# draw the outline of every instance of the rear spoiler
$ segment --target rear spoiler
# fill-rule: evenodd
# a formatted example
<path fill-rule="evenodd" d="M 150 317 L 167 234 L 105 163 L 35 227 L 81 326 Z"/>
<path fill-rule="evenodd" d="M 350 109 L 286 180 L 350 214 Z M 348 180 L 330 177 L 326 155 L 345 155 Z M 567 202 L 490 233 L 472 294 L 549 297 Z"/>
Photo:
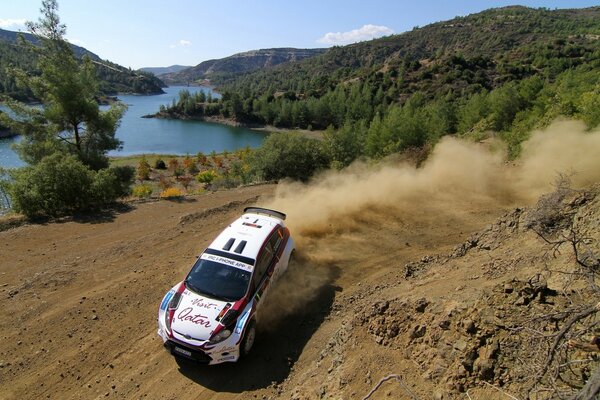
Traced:
<path fill-rule="evenodd" d="M 244 209 L 244 213 L 247 213 L 262 214 L 277 218 L 283 220 L 287 219 L 286 218 L 286 214 L 283 213 L 278 211 L 259 207 L 247 207 Z"/>

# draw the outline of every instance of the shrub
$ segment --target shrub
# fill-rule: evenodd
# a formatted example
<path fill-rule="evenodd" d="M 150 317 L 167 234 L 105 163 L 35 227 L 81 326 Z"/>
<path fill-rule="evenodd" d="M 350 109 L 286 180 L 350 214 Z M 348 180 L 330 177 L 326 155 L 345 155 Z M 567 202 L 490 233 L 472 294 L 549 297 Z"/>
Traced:
<path fill-rule="evenodd" d="M 114 201 L 118 196 L 121 189 L 121 183 L 114 169 L 105 169 L 96 173 L 88 168 L 74 156 L 66 156 L 62 154 L 56 153 L 41 160 L 38 164 L 11 171 L 12 182 L 7 185 L 13 204 L 14 210 L 23 214 L 29 218 L 48 216 L 58 216 L 71 214 L 75 212 L 88 210 Z"/>
<path fill-rule="evenodd" d="M 230 189 L 241 185 L 242 183 L 241 179 L 230 174 L 218 175 L 212 182 L 211 185 L 211 189 L 215 190 L 223 188 Z"/>
<path fill-rule="evenodd" d="M 184 174 L 185 176 L 185 171 L 183 167 L 178 167 L 173 171 L 173 175 L 177 178 L 175 179 L 180 179 Z"/>
<path fill-rule="evenodd" d="M 223 158 L 217 155 L 216 154 L 213 158 L 213 165 L 217 168 L 222 168 L 224 164 L 223 162 Z"/>
<path fill-rule="evenodd" d="M 329 160 L 320 142 L 316 140 L 307 138 L 297 133 L 292 132 L 290 133 L 279 133 L 270 135 L 265 141 L 262 147 L 253 152 L 249 158 L 249 164 L 253 173 L 261 177 L 266 180 L 274 180 L 289 177 L 296 180 L 306 181 L 309 178 L 318 170 L 326 168 L 329 164 Z"/>
<path fill-rule="evenodd" d="M 165 162 L 161 159 L 157 159 L 155 162 L 155 169 L 161 170 L 165 170 L 166 168 L 166 166 Z"/>
<path fill-rule="evenodd" d="M 196 164 L 194 163 L 192 163 L 188 168 L 188 172 L 192 175 L 196 175 L 199 171 L 199 170 Z"/>
<path fill-rule="evenodd" d="M 91 187 L 92 201 L 97 204 L 107 204 L 114 201 L 118 196 L 119 185 L 118 184 L 118 179 L 114 171 L 110 169 L 103 169 L 96 173 Z"/>
<path fill-rule="evenodd" d="M 202 165 L 205 165 L 207 161 L 207 159 L 206 155 L 202 152 L 198 152 L 196 158 L 197 156 L 197 162 Z"/>
<path fill-rule="evenodd" d="M 168 169 L 173 172 L 178 168 L 179 168 L 179 163 L 178 159 L 174 158 L 172 158 L 168 160 Z"/>
<path fill-rule="evenodd" d="M 165 190 L 160 193 L 160 198 L 167 199 L 172 199 L 179 198 L 183 196 L 183 194 L 179 189 L 171 187 Z"/>
<path fill-rule="evenodd" d="M 113 172 L 116 178 L 115 187 L 115 195 L 118 197 L 123 197 L 129 195 L 131 190 L 131 184 L 134 182 L 135 168 L 131 166 L 118 166 L 109 168 L 109 170 Z"/>
<path fill-rule="evenodd" d="M 151 195 L 153 191 L 152 187 L 148 184 L 141 184 L 133 187 L 133 191 L 132 192 L 133 196 L 137 197 L 138 198 L 149 198 Z"/>
<path fill-rule="evenodd" d="M 159 177 L 159 185 L 163 191 L 171 187 L 172 185 L 172 183 L 166 176 L 162 175 L 160 176 Z"/>
<path fill-rule="evenodd" d="M 179 179 L 180 182 L 186 191 L 188 191 L 189 186 L 190 186 L 193 179 L 193 177 L 189 176 L 181 176 Z"/>
<path fill-rule="evenodd" d="M 195 164 L 191 157 L 188 155 L 187 154 L 183 160 L 183 165 L 185 169 L 189 169 L 191 166 L 191 165 Z"/>
<path fill-rule="evenodd" d="M 196 177 L 196 180 L 201 183 L 205 183 L 209 184 L 210 183 L 217 177 L 217 173 L 213 170 L 208 170 L 198 174 Z"/>
<path fill-rule="evenodd" d="M 138 164 L 137 171 L 137 178 L 142 181 L 144 180 L 148 180 L 150 177 L 150 166 L 145 157 L 144 155 L 140 160 Z"/>

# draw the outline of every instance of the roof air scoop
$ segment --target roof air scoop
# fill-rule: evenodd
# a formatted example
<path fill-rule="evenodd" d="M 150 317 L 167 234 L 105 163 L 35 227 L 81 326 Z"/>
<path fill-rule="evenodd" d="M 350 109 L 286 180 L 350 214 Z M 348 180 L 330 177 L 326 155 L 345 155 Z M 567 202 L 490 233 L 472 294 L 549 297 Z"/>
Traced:
<path fill-rule="evenodd" d="M 228 251 L 230 250 L 233 245 L 235 241 L 235 238 L 230 238 L 226 243 L 223 248 L 223 250 Z"/>
<path fill-rule="evenodd" d="M 241 254 L 243 251 L 248 241 L 242 240 L 237 246 L 234 251 L 236 253 Z"/>

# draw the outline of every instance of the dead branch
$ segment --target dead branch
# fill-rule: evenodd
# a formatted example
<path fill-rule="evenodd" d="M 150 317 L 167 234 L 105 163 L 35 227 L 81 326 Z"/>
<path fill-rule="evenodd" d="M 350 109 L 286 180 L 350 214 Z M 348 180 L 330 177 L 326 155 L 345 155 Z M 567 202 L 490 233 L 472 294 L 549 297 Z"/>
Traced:
<path fill-rule="evenodd" d="M 555 357 L 557 348 L 567 333 L 573 326 L 577 322 L 599 311 L 600 311 L 600 303 L 587 308 L 571 317 L 563 326 L 556 336 L 548 352 L 545 363 L 540 371 L 536 376 L 532 385 L 527 393 L 531 393 L 533 389 L 542 379 L 546 374 Z"/>
<path fill-rule="evenodd" d="M 398 374 L 391 374 L 381 379 L 362 400 L 368 400 L 379 388 L 383 383 L 389 380 L 394 379 L 398 381 L 403 390 L 414 400 L 420 400 L 408 387 L 402 380 Z"/>
<path fill-rule="evenodd" d="M 600 368 L 596 368 L 594 374 L 589 378 L 587 382 L 579 393 L 571 398 L 574 400 L 592 400 L 600 398 Z"/>

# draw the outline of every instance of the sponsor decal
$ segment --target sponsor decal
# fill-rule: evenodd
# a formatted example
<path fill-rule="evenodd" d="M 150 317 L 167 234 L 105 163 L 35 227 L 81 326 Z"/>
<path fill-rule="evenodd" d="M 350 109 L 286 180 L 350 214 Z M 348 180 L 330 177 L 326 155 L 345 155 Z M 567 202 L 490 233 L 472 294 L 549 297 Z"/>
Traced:
<path fill-rule="evenodd" d="M 194 310 L 193 307 L 189 307 L 180 311 L 177 315 L 177 319 L 184 321 L 188 321 L 198 325 L 201 325 L 207 328 L 211 327 L 210 321 L 209 321 L 207 316 L 204 316 L 200 314 L 193 314 Z"/>
<path fill-rule="evenodd" d="M 200 308 L 211 309 L 218 309 L 218 304 L 214 303 L 206 302 L 205 299 L 196 299 L 198 298 L 191 300 L 192 305 L 196 306 Z"/>
<path fill-rule="evenodd" d="M 233 267 L 247 271 L 252 272 L 254 267 L 248 264 L 239 261 L 233 260 L 223 257 L 204 253 L 200 258 L 228 265 Z"/>
<path fill-rule="evenodd" d="M 243 329 L 248 318 L 250 313 L 251 312 L 247 311 L 242 315 L 242 317 L 238 319 L 238 323 L 236 325 L 235 329 L 235 333 L 240 334 L 242 333 Z"/>
<path fill-rule="evenodd" d="M 160 310 L 166 310 L 167 306 L 168 306 L 169 302 L 174 294 L 174 292 L 175 291 L 171 290 L 164 296 L 162 303 L 161 301 Z"/>

